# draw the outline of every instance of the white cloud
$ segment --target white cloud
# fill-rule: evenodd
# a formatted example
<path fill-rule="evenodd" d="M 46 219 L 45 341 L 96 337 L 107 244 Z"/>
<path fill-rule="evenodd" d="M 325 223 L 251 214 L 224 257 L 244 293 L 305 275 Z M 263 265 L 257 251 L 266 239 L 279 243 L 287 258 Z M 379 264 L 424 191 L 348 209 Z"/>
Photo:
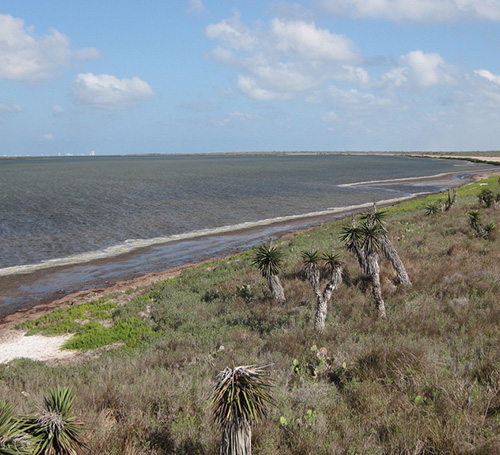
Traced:
<path fill-rule="evenodd" d="M 429 23 L 463 21 L 500 21 L 500 3 L 496 0 L 322 0 L 321 5 L 328 11 L 337 15 L 346 15 L 356 18 L 367 18 L 384 19 L 392 21 L 412 21 L 424 23 Z"/>
<path fill-rule="evenodd" d="M 353 42 L 345 36 L 333 33 L 326 29 L 319 28 L 312 22 L 277 19 L 271 21 L 267 29 L 260 24 L 254 28 L 247 27 L 236 13 L 233 17 L 207 27 L 205 32 L 209 38 L 220 43 L 212 52 L 215 61 L 236 68 L 240 73 L 237 78 L 237 86 L 240 91 L 257 100 L 287 100 L 317 88 L 326 80 L 333 79 L 368 84 L 368 72 L 351 64 L 362 61 L 362 57 Z"/>
<path fill-rule="evenodd" d="M 34 35 L 34 27 L 26 27 L 23 19 L 0 13 L 0 78 L 15 81 L 22 81 L 30 83 L 39 83 L 53 78 L 59 75 L 61 69 L 70 66 L 72 58 L 85 59 L 95 59 L 100 57 L 99 51 L 94 48 L 88 48 L 75 51 L 71 49 L 68 37 L 53 28 L 49 33 L 42 37 Z"/>
<path fill-rule="evenodd" d="M 43 136 L 43 140 L 48 141 L 54 140 L 53 139 L 54 137 L 52 133 L 48 133 Z"/>
<path fill-rule="evenodd" d="M 139 101 L 151 97 L 154 93 L 149 84 L 136 77 L 129 79 L 119 79 L 111 75 L 95 75 L 91 73 L 79 74 L 73 79 L 73 89 L 72 93 L 75 102 L 80 105 L 106 109 L 123 109 L 129 107 Z"/>
<path fill-rule="evenodd" d="M 22 111 L 22 107 L 18 105 L 9 105 L 2 103 L 0 103 L 0 113 L 17 113 Z"/>
<path fill-rule="evenodd" d="M 200 14 L 204 12 L 205 8 L 201 0 L 190 0 L 189 2 L 188 13 Z"/>
<path fill-rule="evenodd" d="M 239 75 L 237 85 L 239 89 L 250 97 L 257 100 L 285 100 L 290 98 L 290 95 L 276 91 L 266 89 L 259 86 L 257 81 L 253 78 L 247 76 Z"/>
<path fill-rule="evenodd" d="M 26 28 L 22 19 L 0 14 L 0 78 L 12 80 L 35 82 L 51 79 L 60 67 L 68 66 L 71 58 L 71 51 L 67 37 L 54 29 L 46 36 L 38 38 L 33 35 L 33 28 Z"/>
<path fill-rule="evenodd" d="M 496 75 L 487 70 L 475 70 L 474 73 L 496 84 L 500 85 L 500 75 Z"/>
<path fill-rule="evenodd" d="M 438 53 L 427 53 L 417 50 L 400 57 L 400 66 L 394 68 L 383 75 L 381 79 L 383 84 L 388 88 L 403 89 L 426 89 L 440 85 L 450 85 L 455 83 L 456 79 L 454 75 L 455 71 L 453 67 L 445 62 L 445 61 Z"/>
<path fill-rule="evenodd" d="M 233 50 L 240 50 L 251 51 L 254 47 L 258 39 L 255 33 L 241 22 L 239 15 L 235 14 L 232 18 L 222 20 L 222 21 L 216 24 L 211 24 L 206 27 L 206 35 L 212 40 L 218 40 L 224 45 Z"/>
<path fill-rule="evenodd" d="M 288 55 L 295 55 L 304 58 L 314 60 L 321 60 L 341 62 L 349 62 L 359 60 L 359 55 L 353 43 L 345 36 L 332 33 L 324 29 L 318 29 L 313 22 L 295 21 L 286 21 L 274 19 L 271 26 L 272 38 L 275 43 L 276 49 Z"/>
<path fill-rule="evenodd" d="M 337 108 L 352 110 L 363 110 L 367 108 L 374 109 L 384 109 L 396 107 L 396 102 L 389 98 L 381 98 L 367 92 L 363 92 L 355 89 L 345 90 L 340 89 L 334 86 L 329 86 L 326 95 L 326 101 L 331 105 Z"/>

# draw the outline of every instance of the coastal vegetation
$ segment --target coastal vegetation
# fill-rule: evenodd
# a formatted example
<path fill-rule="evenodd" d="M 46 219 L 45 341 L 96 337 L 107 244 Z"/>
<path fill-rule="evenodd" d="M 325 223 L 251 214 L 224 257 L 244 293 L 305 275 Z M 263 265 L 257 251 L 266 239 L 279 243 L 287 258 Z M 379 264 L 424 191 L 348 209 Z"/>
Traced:
<path fill-rule="evenodd" d="M 482 191 L 500 192 L 497 176 L 459 188 L 453 205 L 446 211 L 436 210 L 428 217 L 428 207 L 449 196 L 445 193 L 404 202 L 384 209 L 384 220 L 373 220 L 373 211 L 350 221 L 340 220 L 274 241 L 273 248 L 279 249 L 279 272 L 286 301 L 277 306 L 270 289 L 254 264 L 258 248 L 185 270 L 177 277 L 125 294 L 55 312 L 24 324 L 25 329 L 42 334 L 75 333 L 77 354 L 73 361 L 52 364 L 22 359 L 0 366 L 0 397 L 13 415 L 31 415 L 53 384 L 67 384 L 76 392 L 72 413 L 87 425 L 86 443 L 95 453 L 136 455 L 149 454 L 205 455 L 219 453 L 224 422 L 230 422 L 229 404 L 220 399 L 232 383 L 224 380 L 235 375 L 235 365 L 265 365 L 273 386 L 264 390 L 274 397 L 266 402 L 267 420 L 249 418 L 260 415 L 259 399 L 242 413 L 245 423 L 251 420 L 252 452 L 258 455 L 354 454 L 471 455 L 492 455 L 500 453 L 500 279 L 500 243 L 493 228 L 487 236 L 477 236 L 468 214 L 474 211 L 491 226 L 500 223 L 500 210 L 477 199 Z M 337 270 L 335 290 L 330 296 L 322 330 L 315 330 L 318 302 L 314 286 L 321 292 L 318 268 L 323 261 L 331 262 L 330 274 Z M 412 284 L 406 284 L 384 253 L 380 240 L 384 234 L 391 241 Z M 377 260 L 377 278 L 373 277 L 368 266 L 363 267 L 355 248 Z M 385 319 L 372 301 L 377 286 L 385 305 Z M 342 257 L 322 255 L 320 251 L 336 252 Z M 329 285 L 332 276 L 325 275 L 324 286 Z M 219 412 L 214 426 L 213 407 Z M 337 278 L 341 264 L 343 280 Z"/>

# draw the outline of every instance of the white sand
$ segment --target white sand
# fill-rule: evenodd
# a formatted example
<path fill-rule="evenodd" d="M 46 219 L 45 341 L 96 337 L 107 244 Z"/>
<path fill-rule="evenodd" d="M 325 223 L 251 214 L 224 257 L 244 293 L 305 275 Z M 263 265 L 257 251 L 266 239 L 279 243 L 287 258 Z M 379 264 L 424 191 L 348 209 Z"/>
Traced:
<path fill-rule="evenodd" d="M 47 337 L 38 335 L 26 336 L 24 331 L 10 330 L 1 334 L 0 339 L 0 363 L 6 363 L 17 358 L 25 358 L 42 361 L 51 360 L 69 359 L 75 355 L 75 351 L 63 350 L 60 349 L 63 343 L 71 337 L 70 335 Z"/>

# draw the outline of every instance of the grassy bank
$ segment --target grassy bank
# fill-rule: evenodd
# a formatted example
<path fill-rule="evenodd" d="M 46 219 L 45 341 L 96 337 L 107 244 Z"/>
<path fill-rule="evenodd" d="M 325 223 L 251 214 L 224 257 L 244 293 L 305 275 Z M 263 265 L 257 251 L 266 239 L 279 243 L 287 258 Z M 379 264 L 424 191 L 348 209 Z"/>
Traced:
<path fill-rule="evenodd" d="M 477 194 L 486 187 L 499 192 L 497 176 L 459 189 L 457 203 L 448 211 L 426 216 L 426 207 L 444 196 L 438 195 L 402 203 L 388 209 L 389 234 L 407 267 L 414 286 L 398 287 L 389 264 L 381 260 L 381 279 L 388 319 L 378 319 L 368 282 L 361 273 L 355 257 L 344 248 L 338 237 L 346 221 L 333 222 L 275 242 L 284 252 L 284 269 L 281 275 L 288 303 L 276 306 L 262 277 L 252 265 L 252 251 L 183 271 L 179 277 L 155 284 L 124 305 L 121 295 L 51 313 L 24 326 L 32 333 L 77 333 L 68 346 L 88 353 L 88 358 L 56 366 L 21 359 L 0 367 L 0 397 L 8 400 L 19 413 L 32 412 L 34 404 L 55 384 L 74 386 L 76 393 L 75 412 L 89 425 L 89 444 L 97 454 L 217 454 L 221 436 L 211 422 L 207 403 L 217 373 L 226 366 L 255 364 L 268 365 L 275 382 L 273 393 L 277 405 L 271 409 L 269 421 L 254 428 L 253 447 L 254 454 L 500 454 L 500 242 L 493 233 L 489 239 L 478 238 L 470 226 L 468 211 L 479 210 L 483 223 L 494 222 L 500 229 L 500 208 L 479 207 Z M 330 304 L 324 333 L 314 332 L 315 299 L 310 286 L 300 273 L 302 252 L 313 249 L 340 252 L 351 275 L 351 285 L 341 285 Z"/>

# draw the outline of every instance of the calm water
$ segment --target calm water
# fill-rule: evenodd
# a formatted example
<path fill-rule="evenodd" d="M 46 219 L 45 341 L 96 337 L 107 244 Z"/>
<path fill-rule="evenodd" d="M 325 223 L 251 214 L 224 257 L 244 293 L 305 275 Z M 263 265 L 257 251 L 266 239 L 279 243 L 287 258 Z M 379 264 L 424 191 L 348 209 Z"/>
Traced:
<path fill-rule="evenodd" d="M 480 170 L 485 171 L 489 166 L 456 161 L 387 156 L 301 155 L 279 155 L 203 156 L 184 156 L 112 157 L 75 157 L 46 159 L 0 159 L 0 279 L 0 316 L 4 305 L 20 304 L 45 298 L 59 286 L 72 290 L 92 284 L 92 274 L 103 277 L 103 270 L 90 271 L 85 264 L 94 259 L 118 258 L 106 266 L 108 272 L 119 263 L 121 254 L 136 251 L 141 247 L 166 244 L 174 240 L 182 240 L 184 244 L 175 243 L 167 250 L 159 250 L 156 269 L 199 259 L 197 248 L 209 256 L 218 254 L 223 245 L 227 248 L 232 236 L 240 239 L 235 246 L 259 241 L 259 236 L 246 235 L 244 243 L 235 226 L 259 226 L 262 220 L 280 219 L 369 202 L 406 196 L 413 193 L 438 189 L 434 187 L 419 188 L 414 182 L 385 185 L 340 186 L 357 182 L 378 181 L 434 175 L 444 173 L 465 174 Z M 117 271 L 113 276 L 118 277 L 150 270 L 150 258 L 141 263 L 141 255 L 137 252 L 128 271 Z M 74 277 L 82 276 L 70 285 L 64 280 L 58 282 L 54 274 L 64 272 Z M 199 235 L 206 233 L 212 234 L 211 239 L 201 243 Z M 224 232 L 224 240 L 217 244 L 216 235 Z M 75 270 L 71 264 L 84 264 L 80 270 Z M 189 245 L 193 248 L 192 259 L 186 251 Z M 56 265 L 63 267 L 55 271 L 47 267 Z M 42 278 L 44 284 L 32 284 Z M 38 291 L 36 296 L 31 295 L 34 287 Z"/>

